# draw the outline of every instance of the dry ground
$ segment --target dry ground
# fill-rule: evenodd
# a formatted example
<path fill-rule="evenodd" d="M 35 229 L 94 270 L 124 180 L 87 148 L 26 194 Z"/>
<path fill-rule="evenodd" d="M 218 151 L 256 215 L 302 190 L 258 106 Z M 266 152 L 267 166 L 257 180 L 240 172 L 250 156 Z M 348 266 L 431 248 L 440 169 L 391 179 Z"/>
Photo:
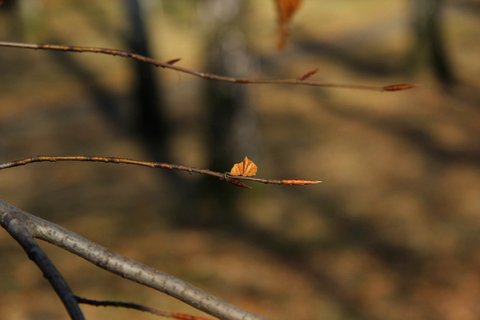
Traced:
<path fill-rule="evenodd" d="M 420 89 L 398 93 L 385 93 L 293 87 L 261 86 L 249 88 L 259 130 L 255 157 L 261 177 L 322 179 L 323 185 L 297 188 L 255 185 L 252 191 L 239 190 L 236 206 L 244 224 L 235 228 L 178 227 L 170 222 L 179 203 L 188 203 L 185 193 L 170 186 L 167 172 L 155 173 L 149 169 L 80 163 L 38 164 L 0 172 L 0 197 L 11 204 L 57 223 L 118 252 L 172 274 L 243 307 L 273 319 L 419 319 L 471 320 L 480 318 L 480 78 L 479 14 L 450 3 L 445 10 L 445 37 L 460 86 L 447 90 L 441 87 L 425 68 L 408 77 L 401 69 L 409 44 L 408 14 L 406 1 L 344 1 L 306 1 L 292 28 L 292 42 L 281 54 L 274 50 L 273 5 L 267 1 L 252 1 L 247 12 L 249 41 L 266 66 L 258 64 L 255 76 L 295 77 L 314 67 L 319 67 L 318 80 L 364 84 L 419 83 Z M 101 154 L 146 159 L 147 155 L 125 128 L 114 127 L 98 110 L 91 85 L 98 85 L 114 99 L 121 112 L 128 113 L 127 93 L 131 83 L 128 62 L 117 58 L 82 55 L 64 55 L 0 48 L 0 162 L 38 154 Z M 100 11 L 77 4 L 61 5 L 60 1 L 46 1 L 26 28 L 25 41 L 38 42 L 54 41 L 78 44 L 120 47 L 121 10 L 105 3 Z M 65 319 L 65 313 L 44 279 L 7 233 L 0 231 L 0 319 Z M 199 81 L 184 75 L 160 71 L 164 84 L 170 121 L 176 128 L 170 141 L 174 161 L 202 168 L 205 164 L 204 141 L 205 126 Z M 77 294 L 91 298 L 127 300 L 169 310 L 194 313 L 198 312 L 163 295 L 113 276 L 61 250 L 44 245 Z M 166 59 L 182 57 L 181 64 L 201 70 L 201 20 L 189 2 L 175 7 L 151 8 L 149 21 L 156 55 Z M 88 319 L 154 319 L 129 311 L 83 307 Z M 0 31 L 4 40 L 17 40 L 11 33 Z M 191 220 L 196 219 L 196 206 L 190 205 Z"/>

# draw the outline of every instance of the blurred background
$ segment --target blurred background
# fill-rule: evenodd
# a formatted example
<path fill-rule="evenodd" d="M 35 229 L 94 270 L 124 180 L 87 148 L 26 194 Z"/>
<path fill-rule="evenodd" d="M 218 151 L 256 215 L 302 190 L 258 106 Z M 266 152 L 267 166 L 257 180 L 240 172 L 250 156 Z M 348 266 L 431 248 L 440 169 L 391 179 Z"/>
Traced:
<path fill-rule="evenodd" d="M 397 83 L 416 83 L 420 88 L 396 93 L 272 85 L 244 86 L 209 81 L 111 56 L 0 48 L 0 162 L 41 154 L 62 155 L 79 154 L 117 156 L 169 162 L 226 172 L 247 154 L 259 167 L 258 177 L 320 179 L 324 183 L 306 188 L 252 184 L 253 190 L 243 190 L 211 178 L 143 168 L 92 163 L 41 163 L 0 172 L 0 199 L 61 225 L 111 249 L 173 275 L 251 311 L 273 319 L 446 319 L 464 320 L 480 318 L 480 58 L 480 2 L 473 0 L 304 1 L 290 25 L 290 37 L 284 51 L 276 51 L 276 14 L 274 1 L 205 0 L 201 1 L 81 1 L 39 0 L 35 1 L 5 1 L 0 9 L 0 39 L 7 41 L 110 47 L 132 51 L 165 60 L 180 58 L 179 66 L 236 77 L 263 78 L 295 78 L 317 67 L 316 81 L 382 86 Z M 6 232 L 0 231 L 0 319 L 65 319 L 66 313 L 45 279 Z M 172 311 L 196 314 L 202 313 L 153 290 L 125 281 L 57 248 L 42 244 L 78 295 L 94 299 L 132 301 Z M 87 319 L 155 319 L 137 312 L 83 306 Z"/>

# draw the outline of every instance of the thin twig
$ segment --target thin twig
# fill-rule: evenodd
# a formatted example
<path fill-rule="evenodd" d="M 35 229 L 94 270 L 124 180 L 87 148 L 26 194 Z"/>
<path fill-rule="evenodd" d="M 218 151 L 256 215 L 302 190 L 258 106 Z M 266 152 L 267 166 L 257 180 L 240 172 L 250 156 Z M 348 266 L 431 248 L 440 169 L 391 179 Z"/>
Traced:
<path fill-rule="evenodd" d="M 283 179 L 283 180 L 258 178 L 252 177 L 231 175 L 230 173 L 218 172 L 207 169 L 202 169 L 180 165 L 160 162 L 153 162 L 130 159 L 126 158 L 102 156 L 86 156 L 82 155 L 64 156 L 55 156 L 43 155 L 2 163 L 0 163 L 0 170 L 26 165 L 33 163 L 40 162 L 76 161 L 97 162 L 143 166 L 153 168 L 158 168 L 181 171 L 187 172 L 191 174 L 194 173 L 205 175 L 212 176 L 237 186 L 245 187 L 249 187 L 240 181 L 238 180 L 243 180 L 267 184 L 288 185 L 294 186 L 301 185 L 308 185 L 322 183 L 318 180 Z"/>
<path fill-rule="evenodd" d="M 128 302 L 115 301 L 101 300 L 96 300 L 75 296 L 77 302 L 81 304 L 85 304 L 93 306 L 106 307 L 116 307 L 136 310 L 138 311 L 150 313 L 158 316 L 163 317 L 184 320 L 212 320 L 204 317 L 191 315 L 187 314 L 170 312 L 161 310 L 151 307 L 146 306 L 139 304 Z"/>
<path fill-rule="evenodd" d="M 28 226 L 31 236 L 45 241 L 62 248 L 78 256 L 83 258 L 101 268 L 122 277 L 165 293 L 213 316 L 228 320 L 262 320 L 263 318 L 243 310 L 197 288 L 177 278 L 131 259 L 122 256 L 111 251 L 106 248 L 57 225 L 16 208 L 0 200 L 0 224 L 5 227 L 6 216 L 11 215 L 23 222 L 22 226 Z"/>
<path fill-rule="evenodd" d="M 85 318 L 73 293 L 69 286 L 61 274 L 43 250 L 39 246 L 34 239 L 32 235 L 32 224 L 21 214 L 19 210 L 0 201 L 0 223 L 7 231 L 22 247 L 32 261 L 36 264 L 55 291 L 62 302 L 72 320 L 84 320 Z"/>
<path fill-rule="evenodd" d="M 146 63 L 159 67 L 176 71 L 205 79 L 240 84 L 276 84 L 295 85 L 329 88 L 367 90 L 380 91 L 396 91 L 414 88 L 416 85 L 406 84 L 398 84 L 383 86 L 345 84 L 327 83 L 315 81 L 307 81 L 301 77 L 298 79 L 257 79 L 237 78 L 202 72 L 192 70 L 175 64 L 178 60 L 176 59 L 165 62 L 160 61 L 146 56 L 122 50 L 109 48 L 76 46 L 68 45 L 42 44 L 33 44 L 12 42 L 0 41 L 0 46 L 4 47 L 39 50 L 46 50 L 81 53 L 95 53 L 123 57 Z"/>

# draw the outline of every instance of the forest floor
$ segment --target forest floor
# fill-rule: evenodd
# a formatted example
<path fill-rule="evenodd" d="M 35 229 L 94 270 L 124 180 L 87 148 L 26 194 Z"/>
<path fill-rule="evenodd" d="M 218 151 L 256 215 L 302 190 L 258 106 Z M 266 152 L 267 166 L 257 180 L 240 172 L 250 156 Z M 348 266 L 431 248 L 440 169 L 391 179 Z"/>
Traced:
<path fill-rule="evenodd" d="M 420 84 L 418 89 L 395 93 L 288 86 L 249 86 L 248 93 L 255 120 L 256 140 L 251 142 L 260 177 L 320 179 L 324 183 L 304 188 L 253 184 L 253 191 L 224 185 L 236 198 L 221 213 L 236 215 L 236 223 L 223 227 L 175 223 L 178 211 L 187 212 L 193 222 L 204 212 L 219 207 L 207 201 L 191 200 L 191 190 L 176 189 L 171 172 L 91 163 L 43 163 L 0 172 L 0 198 L 24 210 L 61 225 L 115 251 L 180 278 L 226 300 L 272 319 L 301 319 L 472 320 L 480 318 L 480 61 L 479 12 L 448 4 L 443 19 L 447 51 L 459 84 L 447 87 L 440 85 L 425 64 L 410 72 L 405 72 L 410 40 L 409 15 L 405 1 L 320 2 L 306 1 L 293 22 L 290 41 L 284 52 L 275 52 L 274 13 L 271 3 L 250 1 L 246 34 L 259 63 L 253 68 L 255 77 L 295 78 L 319 66 L 315 79 L 327 82 L 382 85 L 406 82 Z M 150 160 L 148 152 L 131 133 L 129 93 L 133 82 L 127 59 L 0 48 L 0 163 L 39 154 L 98 154 Z M 0 319 L 18 320 L 65 319 L 65 312 L 47 282 L 7 233 L 0 231 Z M 171 162 L 198 167 L 206 167 L 206 108 L 202 103 L 202 80 L 161 70 L 166 115 L 173 128 L 168 139 Z M 196 310 L 162 294 L 112 275 L 47 243 L 44 247 L 78 295 L 94 299 L 130 301 L 172 311 L 202 314 Z M 155 55 L 167 59 L 181 57 L 180 65 L 203 71 L 202 28 L 196 28 L 198 11 L 180 8 L 152 9 L 150 28 Z M 38 8 L 43 16 L 34 22 L 43 28 L 26 36 L 26 42 L 48 42 L 121 47 L 117 27 L 96 30 L 84 11 L 54 6 Z M 88 319 L 152 319 L 156 317 L 131 311 L 82 306 Z M 121 122 L 116 122 L 98 106 L 104 97 L 119 111 Z M 75 36 L 63 28 L 67 22 L 84 26 Z M 186 183 L 195 186 L 203 177 L 185 176 Z M 113 11 L 106 21 L 118 21 L 119 12 Z M 223 194 L 213 194 L 208 200 L 215 202 Z M 0 35 L 15 42 L 14 34 Z M 209 168 L 225 172 L 231 168 Z"/>

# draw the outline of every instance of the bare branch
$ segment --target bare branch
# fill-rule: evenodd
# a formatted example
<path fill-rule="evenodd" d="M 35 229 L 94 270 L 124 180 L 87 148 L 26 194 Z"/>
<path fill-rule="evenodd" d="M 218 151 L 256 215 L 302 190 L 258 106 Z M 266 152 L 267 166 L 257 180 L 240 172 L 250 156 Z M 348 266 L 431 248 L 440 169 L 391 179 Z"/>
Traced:
<path fill-rule="evenodd" d="M 81 155 L 67 156 L 36 156 L 4 163 L 0 163 L 0 170 L 26 165 L 31 163 L 40 162 L 76 161 L 97 162 L 134 165 L 155 168 L 183 171 L 191 174 L 194 173 L 211 176 L 230 183 L 234 185 L 248 188 L 250 187 L 242 183 L 238 180 L 246 180 L 259 183 L 296 186 L 301 185 L 308 185 L 322 183 L 318 180 L 309 180 L 287 179 L 282 180 L 258 178 L 252 177 L 232 175 L 229 173 L 218 172 L 207 169 L 200 169 L 181 165 L 158 162 L 151 162 L 117 157 L 95 156 L 85 156 Z"/>
<path fill-rule="evenodd" d="M 67 283 L 55 266 L 44 252 L 38 245 L 32 236 L 32 229 L 34 227 L 29 219 L 25 219 L 25 216 L 17 209 L 8 205 L 0 200 L 0 223 L 7 231 L 22 247 L 29 257 L 39 268 L 42 271 L 43 275 L 49 282 L 61 300 L 72 320 L 84 320 L 85 318 L 72 291 Z"/>
<path fill-rule="evenodd" d="M 308 76 L 303 79 L 255 79 L 237 78 L 196 71 L 182 67 L 175 64 L 178 60 L 176 59 L 170 61 L 164 62 L 138 54 L 121 50 L 109 48 L 64 45 L 44 44 L 32 44 L 12 42 L 0 41 L 0 47 L 4 47 L 39 50 L 46 50 L 81 53 L 95 53 L 123 57 L 146 63 L 159 67 L 172 70 L 205 79 L 240 84 L 276 84 L 293 85 L 310 86 L 328 88 L 366 90 L 381 91 L 396 91 L 414 88 L 414 85 L 404 84 L 398 85 L 396 84 L 384 86 L 356 85 L 352 84 L 344 84 L 328 83 L 313 81 L 306 81 Z M 395 90 L 389 90 L 387 89 L 395 87 Z"/>
<path fill-rule="evenodd" d="M 117 301 L 95 300 L 76 296 L 77 302 L 81 304 L 85 304 L 93 306 L 106 307 L 116 307 L 136 310 L 138 311 L 150 313 L 158 316 L 183 320 L 211 320 L 204 317 L 196 316 L 180 313 L 169 312 L 146 306 L 139 304 L 134 303 Z"/>
<path fill-rule="evenodd" d="M 392 85 L 388 85 L 383 87 L 383 91 L 387 91 L 388 92 L 405 90 L 410 89 L 416 88 L 418 87 L 417 85 L 409 84 L 396 84 Z"/>
<path fill-rule="evenodd" d="M 260 320 L 264 318 L 247 312 L 199 289 L 179 279 L 133 260 L 119 255 L 93 242 L 57 225 L 16 208 L 0 200 L 0 224 L 5 227 L 8 222 L 17 219 L 28 227 L 31 236 L 53 244 L 83 258 L 101 268 L 130 280 L 165 293 L 218 318 L 229 320 Z"/>

